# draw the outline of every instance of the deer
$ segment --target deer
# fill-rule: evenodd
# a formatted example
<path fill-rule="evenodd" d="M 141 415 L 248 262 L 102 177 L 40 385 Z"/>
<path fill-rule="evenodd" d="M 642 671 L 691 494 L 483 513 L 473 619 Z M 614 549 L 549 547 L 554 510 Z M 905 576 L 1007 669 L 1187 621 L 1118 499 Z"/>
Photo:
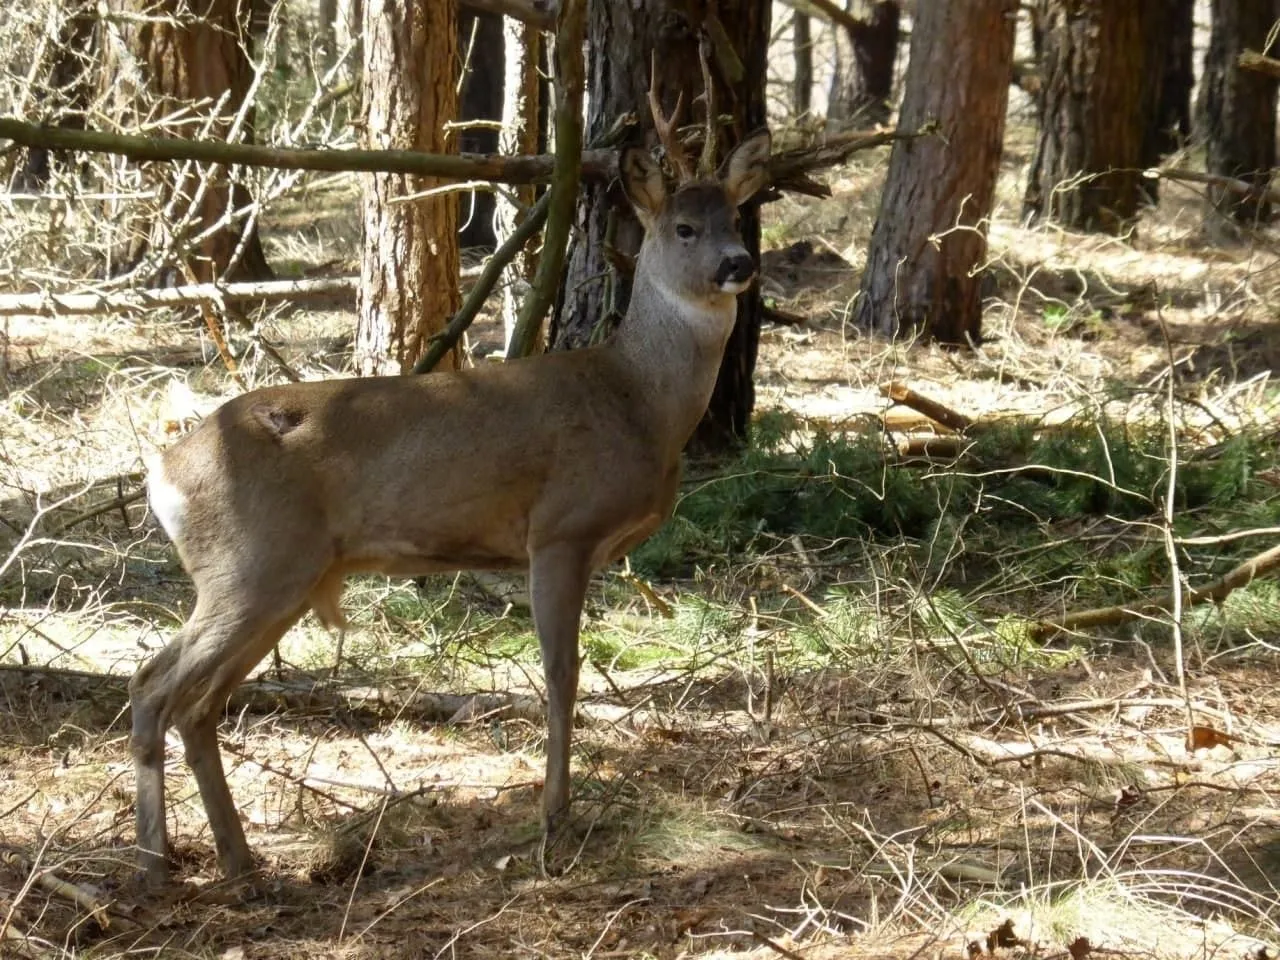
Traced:
<path fill-rule="evenodd" d="M 590 577 L 649 537 L 671 515 L 678 493 L 682 452 L 708 405 L 737 312 L 737 297 L 752 284 L 756 267 L 739 234 L 738 210 L 769 182 L 770 133 L 763 129 L 744 138 L 716 170 L 711 124 L 695 171 L 676 132 L 681 103 L 664 119 L 652 88 L 649 95 L 654 124 L 676 182 L 669 184 L 659 161 L 643 147 L 624 148 L 619 157 L 620 184 L 644 231 L 628 309 L 613 334 L 596 345 L 456 371 L 293 383 L 256 389 L 227 401 L 175 444 L 148 459 L 148 502 L 195 587 L 195 602 L 186 623 L 131 677 L 131 746 L 136 782 L 137 863 L 147 885 L 163 886 L 170 878 L 164 775 L 165 732 L 176 726 L 211 829 L 220 871 L 230 879 L 252 873 L 255 864 L 223 770 L 216 728 L 230 694 L 308 609 L 329 629 L 346 627 L 340 596 L 347 575 L 366 572 L 409 577 L 463 570 L 526 571 L 546 690 L 547 740 L 541 817 L 544 840 L 563 828 L 570 804 L 570 748 L 579 677 L 579 628 Z"/>

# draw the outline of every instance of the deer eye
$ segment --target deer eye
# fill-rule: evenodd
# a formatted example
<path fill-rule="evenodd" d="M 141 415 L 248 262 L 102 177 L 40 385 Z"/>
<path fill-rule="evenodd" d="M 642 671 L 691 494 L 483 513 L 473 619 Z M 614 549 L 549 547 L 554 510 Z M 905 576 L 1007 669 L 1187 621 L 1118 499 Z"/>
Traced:
<path fill-rule="evenodd" d="M 679 223 L 676 227 L 676 233 L 679 238 L 685 240 L 692 239 L 696 233 L 694 227 L 686 223 Z"/>

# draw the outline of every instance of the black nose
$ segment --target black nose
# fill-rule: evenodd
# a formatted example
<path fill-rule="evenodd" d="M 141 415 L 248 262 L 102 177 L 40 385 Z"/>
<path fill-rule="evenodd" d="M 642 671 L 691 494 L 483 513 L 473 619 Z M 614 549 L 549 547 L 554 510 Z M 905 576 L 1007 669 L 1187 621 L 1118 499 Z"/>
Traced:
<path fill-rule="evenodd" d="M 750 280 L 754 273 L 754 263 L 749 254 L 744 252 L 722 260 L 716 275 L 716 283 L 721 286 L 727 282 L 741 283 Z"/>

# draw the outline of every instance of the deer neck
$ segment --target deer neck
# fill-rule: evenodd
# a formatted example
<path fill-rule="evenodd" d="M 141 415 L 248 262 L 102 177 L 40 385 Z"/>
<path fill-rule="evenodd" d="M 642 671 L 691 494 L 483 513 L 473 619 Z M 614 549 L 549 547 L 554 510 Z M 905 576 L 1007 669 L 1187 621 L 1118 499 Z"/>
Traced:
<path fill-rule="evenodd" d="M 637 263 L 629 309 L 610 343 L 642 388 L 642 400 L 675 456 L 682 450 L 707 408 L 720 368 L 726 344 L 736 322 L 737 302 L 733 294 L 719 294 L 693 301 L 679 296 L 652 274 L 642 248 Z"/>

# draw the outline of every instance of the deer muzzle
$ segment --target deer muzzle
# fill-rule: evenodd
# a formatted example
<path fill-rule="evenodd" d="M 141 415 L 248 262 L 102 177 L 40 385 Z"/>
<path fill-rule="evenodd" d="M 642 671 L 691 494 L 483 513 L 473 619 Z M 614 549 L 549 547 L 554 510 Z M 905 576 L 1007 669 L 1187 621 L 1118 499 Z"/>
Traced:
<path fill-rule="evenodd" d="M 746 289 L 755 273 L 755 263 L 746 250 L 725 257 L 721 262 L 717 270 L 715 280 L 720 289 L 726 292 L 739 293 Z"/>

